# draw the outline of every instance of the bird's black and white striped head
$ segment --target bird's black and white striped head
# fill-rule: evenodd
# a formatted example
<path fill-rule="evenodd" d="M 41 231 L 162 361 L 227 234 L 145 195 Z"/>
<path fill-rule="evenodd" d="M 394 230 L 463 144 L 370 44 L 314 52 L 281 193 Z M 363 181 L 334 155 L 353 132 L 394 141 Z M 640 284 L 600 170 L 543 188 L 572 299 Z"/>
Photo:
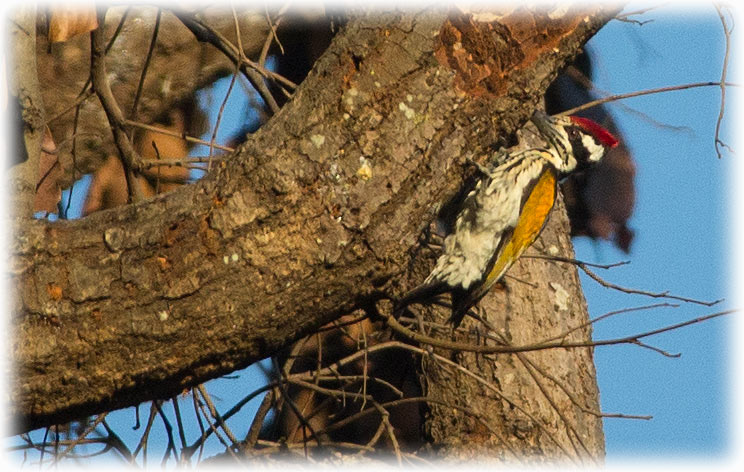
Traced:
<path fill-rule="evenodd" d="M 551 154 L 549 158 L 558 171 L 564 174 L 579 170 L 599 161 L 603 158 L 607 150 L 618 145 L 618 139 L 600 125 L 589 119 L 576 116 L 569 116 L 551 117 L 538 110 L 531 119 L 549 145 L 548 154 Z"/>

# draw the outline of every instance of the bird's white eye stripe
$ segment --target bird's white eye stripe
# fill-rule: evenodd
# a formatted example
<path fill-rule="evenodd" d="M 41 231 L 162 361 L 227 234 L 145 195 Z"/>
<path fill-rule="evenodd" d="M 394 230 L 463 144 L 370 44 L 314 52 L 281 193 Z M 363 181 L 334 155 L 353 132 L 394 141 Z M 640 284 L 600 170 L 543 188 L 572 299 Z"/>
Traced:
<path fill-rule="evenodd" d="M 588 152 L 588 159 L 591 161 L 597 161 L 601 159 L 604 155 L 605 151 L 602 145 L 597 143 L 593 137 L 587 134 L 582 134 L 582 144 Z"/>

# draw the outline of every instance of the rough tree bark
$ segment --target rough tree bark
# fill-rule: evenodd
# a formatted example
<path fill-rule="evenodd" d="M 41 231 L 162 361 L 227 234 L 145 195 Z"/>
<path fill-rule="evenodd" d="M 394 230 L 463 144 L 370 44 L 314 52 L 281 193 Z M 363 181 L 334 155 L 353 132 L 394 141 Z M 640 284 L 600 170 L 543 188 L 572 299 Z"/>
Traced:
<path fill-rule="evenodd" d="M 11 165 L 16 164 L 11 170 L 7 184 L 10 190 L 11 206 L 19 215 L 29 215 L 33 212 L 35 191 L 45 125 L 44 107 L 40 102 L 40 86 L 37 74 L 37 65 L 34 53 L 36 41 L 36 30 L 35 25 L 36 9 L 33 5 L 16 9 L 13 20 L 16 27 L 11 30 L 11 52 L 13 56 L 27 58 L 20 66 L 14 69 L 14 73 L 9 82 L 11 99 L 9 108 L 13 125 L 12 132 L 16 134 L 12 137 L 17 141 L 14 147 L 23 151 L 11 161 Z M 14 146 L 7 146 L 7 150 Z M 9 157 L 14 156 L 9 152 Z"/>
<path fill-rule="evenodd" d="M 449 459 L 470 459 L 482 457 L 498 457 L 509 460 L 553 461 L 558 458 L 579 463 L 600 461 L 604 455 L 604 440 L 601 418 L 595 414 L 601 411 L 591 348 L 576 349 L 553 349 L 485 356 L 436 350 L 441 356 L 457 361 L 463 370 L 427 358 L 421 369 L 427 396 L 440 402 L 429 404 L 432 411 L 425 426 L 439 456 Z M 574 255 L 569 235 L 569 224 L 561 201 L 553 211 L 547 226 L 534 246 L 510 269 L 504 290 L 494 289 L 480 304 L 481 313 L 504 341 L 514 346 L 531 345 L 564 333 L 563 340 L 570 343 L 591 340 L 591 327 L 585 325 L 588 315 L 576 268 L 572 265 L 528 256 L 535 254 L 552 255 L 573 259 Z M 464 325 L 471 327 L 471 334 L 456 336 L 455 341 L 477 343 L 478 322 L 466 320 Z M 447 311 L 432 315 L 441 321 L 448 316 Z M 459 405 L 465 409 L 448 408 L 442 405 Z"/>
<path fill-rule="evenodd" d="M 411 250 L 440 203 L 457 190 L 467 170 L 466 158 L 479 158 L 525 123 L 556 73 L 615 12 L 616 8 L 583 6 L 575 9 L 536 12 L 522 9 L 478 15 L 432 10 L 390 14 L 359 14 L 342 29 L 288 104 L 213 174 L 199 182 L 142 203 L 99 213 L 78 221 L 16 220 L 12 248 L 13 342 L 11 348 L 16 374 L 11 386 L 12 415 L 18 419 L 15 431 L 24 431 L 158 398 L 169 398 L 191 386 L 247 366 L 343 314 L 381 297 L 398 295 L 419 281 L 404 281 Z M 554 334 L 587 319 L 574 270 L 541 261 L 524 261 L 514 274 L 532 280 L 560 280 L 554 284 L 526 290 L 516 287 L 495 298 L 504 334 L 516 344 Z M 568 383 L 577 382 L 595 410 L 597 398 L 590 351 L 531 353 L 540 363 L 560 366 L 559 376 Z M 504 435 L 516 438 L 527 436 L 536 449 L 550 455 L 552 444 L 577 444 L 574 432 L 559 439 L 513 412 L 503 397 L 489 411 L 504 418 Z M 521 381 L 487 373 L 502 386 L 504 397 L 535 398 L 535 409 L 545 403 L 521 370 Z M 601 425 L 597 419 L 581 426 L 574 407 L 564 403 L 591 456 L 602 453 Z M 444 415 L 430 425 L 430 433 L 440 444 L 453 444 L 460 428 Z M 447 375 L 434 367 L 427 373 L 431 395 L 456 395 L 458 378 L 433 389 L 431 383 Z M 570 249 L 566 228 L 560 227 L 544 243 Z M 566 305 L 555 301 L 561 287 L 570 294 Z M 563 419 L 548 415 L 540 420 L 552 425 Z M 501 356 L 497 360 L 516 365 L 518 358 Z M 566 224 L 556 211 L 551 225 Z M 560 317 L 548 312 L 558 304 Z M 483 433 L 471 427 L 471 436 Z"/>

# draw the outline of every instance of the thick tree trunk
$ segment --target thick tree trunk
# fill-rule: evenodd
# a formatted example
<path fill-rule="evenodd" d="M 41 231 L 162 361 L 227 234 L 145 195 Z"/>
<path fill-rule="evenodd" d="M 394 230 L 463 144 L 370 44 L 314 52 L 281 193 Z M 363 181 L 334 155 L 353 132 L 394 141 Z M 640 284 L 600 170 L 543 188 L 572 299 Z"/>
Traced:
<path fill-rule="evenodd" d="M 469 353 L 452 354 L 446 351 L 436 351 L 441 355 L 456 361 L 463 369 L 433 359 L 424 363 L 422 371 L 427 395 L 443 404 L 464 407 L 460 409 L 432 404 L 426 428 L 439 455 L 452 459 L 469 459 L 486 456 L 515 460 L 546 461 L 562 459 L 578 463 L 601 461 L 604 454 L 604 442 L 598 392 L 591 348 L 555 349 L 485 356 Z M 504 290 L 495 289 L 480 303 L 481 315 L 492 325 L 499 340 L 515 346 L 533 345 L 558 335 L 567 342 L 591 341 L 591 327 L 585 325 L 588 315 L 576 269 L 574 265 L 528 256 L 537 254 L 554 255 L 572 259 L 573 253 L 565 210 L 561 201 L 553 211 L 547 226 L 534 246 L 510 269 Z M 473 330 L 469 336 L 459 336 L 458 342 L 483 343 L 476 333 L 478 322 L 466 320 L 465 325 Z M 441 321 L 449 314 L 445 312 L 438 315 Z"/>
<path fill-rule="evenodd" d="M 39 176 L 40 160 L 45 127 L 45 119 L 35 56 L 36 32 L 35 23 L 37 11 L 34 5 L 16 8 L 12 18 L 10 31 L 11 37 L 11 54 L 25 59 L 22 64 L 13 69 L 14 75 L 9 79 L 10 105 L 11 135 L 10 144 L 4 148 L 10 160 L 9 164 L 14 166 L 8 174 L 5 182 L 6 188 L 10 189 L 10 206 L 18 215 L 29 216 L 34 212 L 34 196 Z"/>
<path fill-rule="evenodd" d="M 420 232 L 433 217 L 435 205 L 458 189 L 467 157 L 479 158 L 500 138 L 510 135 L 528 118 L 559 69 L 613 13 L 600 6 L 552 14 L 521 11 L 486 17 L 440 11 L 360 15 L 341 31 L 290 102 L 211 176 L 199 182 L 145 202 L 95 214 L 83 220 L 55 222 L 17 220 L 12 246 L 13 343 L 11 347 L 16 374 L 11 386 L 12 413 L 18 421 L 15 431 L 28 430 L 158 398 L 168 398 L 192 386 L 249 365 L 337 317 L 386 294 L 403 293 L 401 277 Z M 528 355 L 560 363 L 561 372 L 575 372 L 587 393 L 595 393 L 590 358 L 585 351 Z M 525 317 L 521 326 L 508 329 L 515 343 L 553 331 Z M 579 434 L 592 434 L 587 450 L 597 452 L 602 436 L 595 421 Z M 533 389 L 504 381 L 501 387 L 541 402 Z M 549 318 L 563 327 L 586 316 L 569 304 L 570 316 Z M 542 301 L 554 304 L 557 289 L 540 286 Z M 545 434 L 535 433 L 534 443 L 547 452 Z M 447 428 L 431 424 L 433 437 Z"/>

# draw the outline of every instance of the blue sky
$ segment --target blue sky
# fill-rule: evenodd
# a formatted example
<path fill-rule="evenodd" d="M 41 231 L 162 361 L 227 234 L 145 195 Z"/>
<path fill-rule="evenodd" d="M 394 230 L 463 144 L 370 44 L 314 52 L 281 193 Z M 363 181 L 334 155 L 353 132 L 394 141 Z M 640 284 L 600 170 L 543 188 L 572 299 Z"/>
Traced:
<path fill-rule="evenodd" d="M 637 232 L 630 257 L 607 245 L 575 240 L 577 258 L 605 263 L 629 260 L 631 264 L 601 274 L 618 285 L 706 300 L 728 298 L 732 273 L 730 262 L 732 222 L 728 187 L 734 156 L 726 152 L 720 161 L 716 156 L 713 137 L 720 104 L 720 89 L 712 87 L 635 98 L 610 106 L 637 164 L 637 205 L 631 225 Z M 597 348 L 595 354 L 603 411 L 654 415 L 653 421 L 605 419 L 608 461 L 635 456 L 720 456 L 731 449 L 729 422 L 731 412 L 730 375 L 732 368 L 730 336 L 735 321 L 724 317 L 645 340 L 656 347 L 683 354 L 679 359 L 669 359 L 647 349 L 631 346 Z M 724 52 L 724 35 L 716 12 L 711 6 L 690 11 L 659 9 L 638 18 L 655 20 L 642 26 L 614 21 L 605 27 L 589 43 L 596 58 L 595 86 L 616 93 L 702 81 L 714 81 L 720 78 Z M 620 316 L 595 326 L 594 339 L 606 339 L 640 332 L 733 307 L 729 300 L 710 308 L 690 304 Z M 661 301 L 615 292 L 583 276 L 582 281 L 592 317 L 627 306 L 639 306 Z M 735 90 L 728 88 L 728 109 L 721 138 L 732 146 Z M 663 126 L 684 127 L 680 132 Z"/>
<path fill-rule="evenodd" d="M 705 300 L 727 299 L 732 289 L 730 183 L 735 156 L 725 152 L 722 160 L 717 159 L 712 138 L 720 103 L 720 89 L 712 87 L 635 98 L 610 106 L 637 164 L 637 205 L 630 226 L 637 232 L 630 256 L 622 253 L 607 244 L 575 239 L 577 258 L 591 262 L 608 263 L 630 260 L 631 264 L 599 273 L 607 280 L 623 286 Z M 648 344 L 683 355 L 675 360 L 636 346 L 612 346 L 597 348 L 595 354 L 603 412 L 652 415 L 654 420 L 605 419 L 607 463 L 617 465 L 629 459 L 696 457 L 720 458 L 732 449 L 730 430 L 732 400 L 731 387 L 733 318 L 721 318 L 647 339 Z M 657 9 L 637 18 L 655 21 L 642 25 L 612 21 L 588 43 L 595 62 L 595 83 L 599 89 L 617 93 L 702 81 L 719 80 L 724 50 L 722 27 L 712 5 L 685 12 L 678 9 Z M 710 308 L 690 304 L 617 316 L 595 324 L 594 339 L 608 339 L 649 330 L 733 307 L 729 300 Z M 592 317 L 621 308 L 646 305 L 664 301 L 612 291 L 583 276 L 584 290 Z M 223 409 L 252 389 L 256 370 L 250 369 L 230 378 L 215 380 L 208 385 Z M 730 88 L 722 138 L 732 146 L 736 91 Z M 236 96 L 228 108 L 235 114 L 223 116 L 223 132 L 246 116 L 245 107 Z M 135 437 L 132 408 L 110 415 L 121 423 L 117 432 Z M 257 404 L 253 402 L 231 423 L 240 436 Z M 212 104 L 219 109 L 225 88 L 211 95 Z M 142 406 L 140 414 L 145 419 L 149 406 Z M 84 189 L 76 185 L 75 194 L 82 197 Z M 184 409 L 189 407 L 190 399 L 182 399 Z M 738 79 L 731 70 L 730 81 Z"/>

